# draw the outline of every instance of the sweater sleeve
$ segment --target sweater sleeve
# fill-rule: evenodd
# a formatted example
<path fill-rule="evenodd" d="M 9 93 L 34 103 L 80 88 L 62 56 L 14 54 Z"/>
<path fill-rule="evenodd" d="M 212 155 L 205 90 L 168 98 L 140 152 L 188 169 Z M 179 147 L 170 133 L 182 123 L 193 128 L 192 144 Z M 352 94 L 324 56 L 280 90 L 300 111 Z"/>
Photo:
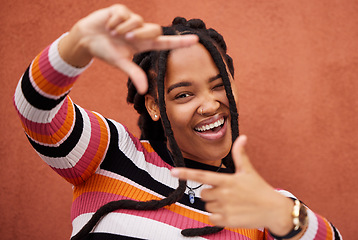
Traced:
<path fill-rule="evenodd" d="M 305 232 L 300 239 L 303 240 L 339 240 L 343 239 L 341 235 L 334 225 L 328 221 L 328 220 L 321 216 L 315 213 L 306 206 L 307 210 L 308 222 L 308 226 Z M 296 197 L 289 192 L 284 190 L 276 190 L 280 193 L 287 197 L 297 199 Z M 269 234 L 267 230 L 266 231 L 266 239 L 271 240 L 275 239 Z"/>
<path fill-rule="evenodd" d="M 33 60 L 28 68 L 21 78 L 17 86 L 13 100 L 15 106 L 26 134 L 31 144 L 43 160 L 56 172 L 70 183 L 77 185 L 89 178 L 96 170 L 104 158 L 109 144 L 109 129 L 106 120 L 100 115 L 96 113 L 88 111 L 74 104 L 71 99 L 67 96 L 77 78 L 86 68 L 75 68 L 65 62 L 60 56 L 58 50 L 58 44 L 61 37 L 45 49 Z"/>

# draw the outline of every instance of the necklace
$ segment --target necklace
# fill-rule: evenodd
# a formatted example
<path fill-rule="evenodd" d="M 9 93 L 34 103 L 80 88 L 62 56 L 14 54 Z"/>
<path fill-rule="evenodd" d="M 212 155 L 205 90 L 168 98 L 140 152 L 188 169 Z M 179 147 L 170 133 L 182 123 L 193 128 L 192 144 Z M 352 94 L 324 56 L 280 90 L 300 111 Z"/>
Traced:
<path fill-rule="evenodd" d="M 188 192 L 189 196 L 189 200 L 191 204 L 194 204 L 195 200 L 195 194 L 194 190 L 195 190 L 203 186 L 203 184 L 201 184 L 195 187 L 194 188 L 190 187 L 186 184 L 186 186 L 189 190 Z M 215 172 L 217 172 L 222 168 L 223 162 L 221 159 L 221 163 L 219 167 Z"/>
<path fill-rule="evenodd" d="M 189 196 L 189 200 L 191 204 L 194 204 L 195 200 L 195 194 L 194 190 L 198 189 L 204 185 L 202 184 L 201 184 L 197 186 L 192 188 L 193 187 L 189 187 L 186 183 L 186 187 L 190 190 L 188 192 Z M 167 151 L 174 165 L 175 165 L 174 161 L 171 154 L 169 150 L 167 148 Z M 223 162 L 221 159 L 221 163 L 217 170 L 214 172 L 217 172 L 222 168 Z"/>

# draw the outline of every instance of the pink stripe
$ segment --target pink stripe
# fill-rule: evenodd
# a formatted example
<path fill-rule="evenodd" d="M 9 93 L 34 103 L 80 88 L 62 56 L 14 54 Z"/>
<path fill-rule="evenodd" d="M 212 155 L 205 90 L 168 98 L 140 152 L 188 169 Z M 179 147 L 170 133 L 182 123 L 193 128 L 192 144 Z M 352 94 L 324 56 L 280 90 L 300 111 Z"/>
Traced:
<path fill-rule="evenodd" d="M 152 152 L 148 152 L 144 147 L 138 138 L 136 138 L 133 134 L 129 132 L 127 128 L 125 126 L 125 129 L 129 135 L 129 136 L 131 139 L 137 150 L 138 151 L 143 152 L 146 162 L 147 162 L 159 167 L 164 167 L 170 169 L 174 168 L 168 164 L 160 158 L 158 154 L 154 151 Z"/>
<path fill-rule="evenodd" d="M 176 213 L 164 208 L 157 210 L 145 210 L 147 211 L 129 210 L 123 209 L 114 211 L 150 219 L 170 225 L 180 229 L 193 228 L 204 227 L 208 225 Z M 108 193 L 94 192 L 88 192 L 90 193 L 85 193 L 80 196 L 74 201 L 72 206 L 71 217 L 72 221 L 79 215 L 91 212 L 95 212 L 98 208 L 111 201 L 115 201 L 123 199 L 131 199 L 126 197 L 118 195 Z M 249 240 L 251 239 L 236 232 L 225 229 L 224 230 L 216 234 L 205 236 L 208 239 L 236 239 Z"/>
<path fill-rule="evenodd" d="M 78 181 L 72 181 L 68 179 L 76 179 L 80 176 L 75 168 L 59 169 L 51 167 L 56 173 L 65 178 L 67 178 L 66 180 L 75 185 L 79 184 L 78 183 Z"/>
<path fill-rule="evenodd" d="M 314 215 L 316 216 L 318 223 L 318 229 L 314 239 L 326 239 L 327 234 L 327 230 L 326 225 L 322 217 L 317 214 Z"/>
<path fill-rule="evenodd" d="M 266 240 L 274 240 L 274 239 L 266 230 L 265 232 Z"/>
<path fill-rule="evenodd" d="M 65 121 L 67 115 L 68 107 L 68 98 L 66 98 L 63 104 L 53 119 L 52 122 L 48 123 L 38 123 L 31 121 L 27 119 L 17 110 L 21 120 L 28 129 L 34 133 L 50 136 L 57 132 L 63 125 Z"/>
<path fill-rule="evenodd" d="M 169 170 L 173 168 L 172 166 L 168 164 L 160 158 L 160 156 L 155 152 L 148 152 L 143 146 L 144 155 L 146 162 L 150 163 L 158 167 L 162 167 L 170 169 Z"/>
<path fill-rule="evenodd" d="M 100 142 L 100 137 L 101 135 L 99 122 L 95 116 L 92 112 L 86 110 L 87 115 L 88 114 L 91 124 L 91 131 L 89 144 L 86 147 L 86 149 L 84 153 L 77 163 L 74 167 L 76 171 L 75 172 L 71 169 L 73 168 L 67 169 L 59 169 L 53 168 L 57 173 L 65 178 L 71 179 L 76 178 L 77 178 L 83 174 L 87 169 L 88 171 L 88 167 L 94 158 L 98 150 Z M 91 172 L 88 174 L 92 174 Z"/>
<path fill-rule="evenodd" d="M 49 61 L 49 50 L 50 46 L 48 46 L 42 53 L 40 56 L 39 61 L 39 68 L 44 78 L 49 82 L 59 87 L 65 87 L 69 85 L 73 84 L 77 77 L 69 77 L 61 73 L 54 70 L 52 67 L 50 71 L 49 70 L 49 66 L 52 66 Z"/>

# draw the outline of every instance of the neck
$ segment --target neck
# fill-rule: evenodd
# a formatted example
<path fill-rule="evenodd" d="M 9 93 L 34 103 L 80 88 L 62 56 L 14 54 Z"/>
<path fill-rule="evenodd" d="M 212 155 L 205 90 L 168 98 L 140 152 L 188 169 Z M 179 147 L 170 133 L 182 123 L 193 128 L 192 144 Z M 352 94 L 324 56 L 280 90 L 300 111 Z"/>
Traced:
<path fill-rule="evenodd" d="M 227 168 L 223 165 L 225 164 L 222 164 L 222 160 L 221 159 L 219 160 L 207 161 L 199 160 L 195 160 L 190 158 L 186 158 L 186 159 L 190 159 L 189 160 L 204 164 L 209 165 L 215 167 Z"/>
<path fill-rule="evenodd" d="M 212 160 L 203 160 L 190 155 L 186 154 L 182 152 L 184 160 L 185 159 L 187 159 L 196 162 L 212 166 L 215 167 L 225 168 L 227 167 L 223 164 L 221 163 L 223 162 L 222 159 Z M 172 150 L 171 150 L 169 145 L 167 142 L 167 147 L 169 154 L 173 160 L 172 154 Z"/>

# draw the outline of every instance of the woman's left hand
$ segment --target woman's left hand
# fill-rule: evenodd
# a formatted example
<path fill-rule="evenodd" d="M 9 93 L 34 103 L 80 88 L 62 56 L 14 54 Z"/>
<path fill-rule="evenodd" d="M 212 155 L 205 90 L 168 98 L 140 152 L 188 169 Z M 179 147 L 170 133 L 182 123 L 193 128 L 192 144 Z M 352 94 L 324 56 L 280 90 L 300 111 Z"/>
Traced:
<path fill-rule="evenodd" d="M 263 227 L 267 228 L 273 233 L 279 235 L 283 235 L 289 232 L 293 228 L 291 213 L 293 205 L 292 201 L 274 190 L 256 171 L 250 162 L 248 157 L 245 152 L 244 148 L 247 139 L 246 136 L 240 136 L 233 145 L 232 151 L 232 155 L 236 170 L 235 174 L 216 173 L 202 170 L 198 170 L 183 168 L 176 168 L 172 170 L 172 175 L 181 179 L 190 180 L 210 185 L 212 188 L 202 190 L 201 195 L 202 200 L 206 202 L 206 207 L 207 211 L 213 213 L 210 217 L 210 222 L 215 225 L 236 228 L 258 228 Z"/>

